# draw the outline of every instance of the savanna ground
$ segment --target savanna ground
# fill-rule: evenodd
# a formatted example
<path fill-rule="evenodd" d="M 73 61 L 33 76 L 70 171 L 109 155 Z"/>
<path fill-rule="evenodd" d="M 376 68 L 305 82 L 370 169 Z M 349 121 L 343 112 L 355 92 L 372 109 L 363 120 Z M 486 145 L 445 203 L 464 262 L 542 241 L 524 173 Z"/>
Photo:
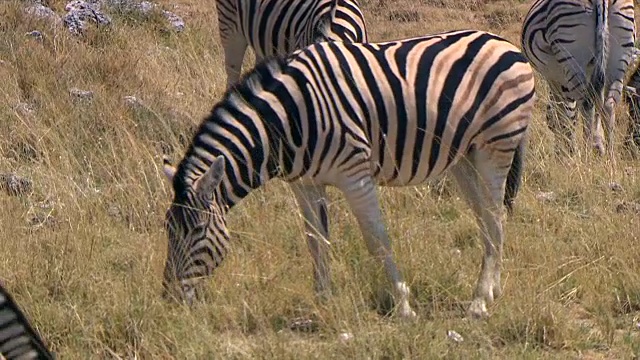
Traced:
<path fill-rule="evenodd" d="M 553 157 L 553 139 L 545 124 L 542 110 L 547 97 L 544 83 L 539 81 L 539 102 L 530 138 L 524 182 L 514 217 L 507 221 L 503 280 L 504 296 L 490 307 L 491 317 L 481 322 L 463 318 L 480 266 L 482 250 L 475 222 L 454 186 L 382 189 L 382 201 L 397 260 L 413 292 L 413 300 L 420 317 L 416 323 L 404 323 L 380 315 L 374 299 L 376 284 L 387 284 L 368 253 L 352 216 L 338 193 L 331 191 L 330 213 L 335 295 L 325 306 L 316 302 L 312 289 L 311 263 L 303 237 L 302 223 L 290 191 L 282 182 L 274 181 L 250 196 L 230 213 L 234 252 L 206 285 L 207 301 L 191 309 L 166 304 L 159 297 L 167 241 L 162 224 L 172 193 L 160 169 L 163 151 L 178 161 L 195 126 L 221 96 L 225 86 L 214 1 L 159 1 L 186 19 L 188 28 L 182 33 L 164 32 L 162 17 L 147 19 L 115 13 L 113 25 L 77 38 L 43 20 L 35 20 L 21 13 L 22 2 L 11 0 L 0 3 L 0 172 L 12 172 L 33 180 L 33 193 L 17 196 L 0 193 L 0 277 L 60 359 L 108 358 L 181 359 L 226 358 L 369 358 L 373 359 L 426 358 L 554 358 L 617 359 L 637 357 L 640 353 L 640 276 L 639 215 L 616 205 L 622 201 L 632 202 L 640 198 L 637 162 L 621 153 L 617 180 L 623 190 L 611 191 L 607 167 L 592 160 L 578 158 L 561 165 Z M 389 1 L 386 8 L 377 7 L 377 1 L 362 2 L 373 42 L 460 28 L 475 28 L 493 31 L 517 43 L 521 21 L 531 2 L 516 1 Z M 306 334 L 287 328 L 298 317 L 314 319 L 315 331 Z M 73 87 L 95 91 L 91 101 L 75 100 L 68 92 Z M 36 28 L 46 35 L 42 43 L 24 34 Z M 60 14 L 66 4 L 61 0 L 50 0 L 49 5 Z M 449 329 L 465 337 L 460 344 L 446 337 Z M 144 105 L 131 107 L 123 97 L 136 96 Z M 554 191 L 553 200 L 539 201 L 537 193 Z M 627 117 L 620 107 L 618 129 L 625 129 Z M 339 336 L 349 332 L 353 337 L 345 342 Z M 245 66 L 253 64 L 253 55 L 248 55 Z"/>

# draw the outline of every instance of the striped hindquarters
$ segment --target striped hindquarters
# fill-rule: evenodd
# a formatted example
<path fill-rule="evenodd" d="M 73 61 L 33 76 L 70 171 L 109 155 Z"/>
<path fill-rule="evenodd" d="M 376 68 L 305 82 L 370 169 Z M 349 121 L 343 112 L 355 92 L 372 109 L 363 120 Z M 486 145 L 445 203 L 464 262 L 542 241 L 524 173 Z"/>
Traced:
<path fill-rule="evenodd" d="M 621 95 L 623 78 L 631 60 L 631 50 L 634 45 L 635 37 L 634 9 L 633 0 L 537 0 L 524 19 L 521 38 L 522 51 L 529 59 L 533 67 L 537 69 L 550 84 L 560 89 L 565 96 L 574 100 L 581 98 L 589 89 L 599 93 L 602 89 L 617 102 Z"/>
<path fill-rule="evenodd" d="M 9 360 L 14 359 L 54 359 L 53 355 L 49 352 L 38 334 L 32 327 L 29 321 L 8 292 L 4 287 L 0 285 L 0 354 Z"/>
<path fill-rule="evenodd" d="M 359 43 L 363 43 L 368 41 L 366 26 L 363 13 L 357 1 L 353 0 L 333 0 L 332 10 L 328 22 L 329 27 L 323 35 L 330 40 L 337 41 L 343 41 Z"/>
<path fill-rule="evenodd" d="M 612 2 L 610 9 L 610 19 L 609 23 L 610 43 L 615 41 L 617 46 L 611 46 L 609 66 L 607 71 L 613 75 L 608 76 L 609 81 L 615 80 L 610 86 L 608 97 L 613 97 L 617 103 L 622 96 L 624 88 L 624 81 L 625 75 L 628 70 L 633 64 L 636 53 L 635 43 L 636 39 L 635 16 L 635 6 L 633 0 L 617 0 Z"/>

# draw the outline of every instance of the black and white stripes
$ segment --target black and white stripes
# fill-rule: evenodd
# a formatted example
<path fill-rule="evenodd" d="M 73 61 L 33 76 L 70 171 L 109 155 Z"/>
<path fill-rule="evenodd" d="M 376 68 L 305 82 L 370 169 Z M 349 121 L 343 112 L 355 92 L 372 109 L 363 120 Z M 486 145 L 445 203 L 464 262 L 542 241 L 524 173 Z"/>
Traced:
<path fill-rule="evenodd" d="M 584 136 L 602 155 L 605 149 L 603 143 L 604 133 L 598 113 L 602 113 L 608 134 L 608 150 L 613 157 L 613 131 L 615 119 L 614 108 L 621 98 L 625 73 L 629 65 L 635 38 L 634 5 L 632 0 L 536 0 L 525 18 L 521 35 L 522 49 L 534 68 L 539 71 L 549 84 L 551 91 L 547 114 L 548 124 L 571 154 L 575 149 L 573 130 L 576 120 L 576 110 L 578 106 L 585 119 Z M 561 105 L 565 111 L 566 119 L 558 118 L 555 105 Z"/>
<path fill-rule="evenodd" d="M 12 297 L 4 287 L 0 284 L 0 355 L 8 360 L 18 359 L 22 360 L 33 359 L 53 359 L 55 358 L 49 351 L 38 334 L 32 327 L 29 321 L 18 306 Z"/>
<path fill-rule="evenodd" d="M 173 184 L 174 200 L 167 214 L 169 248 L 164 280 L 166 295 L 175 295 L 190 302 L 195 296 L 195 282 L 219 266 L 228 249 L 229 237 L 224 213 L 269 179 L 278 178 L 290 182 L 307 224 L 308 243 L 314 262 L 316 290 L 319 294 L 330 294 L 330 279 L 327 255 L 328 219 L 325 198 L 326 185 L 335 186 L 342 191 L 357 219 L 370 252 L 382 261 L 393 287 L 400 315 L 406 317 L 415 315 L 408 302 L 409 290 L 395 264 L 375 189 L 376 184 L 394 186 L 415 185 L 451 171 L 479 220 L 485 245 L 485 255 L 470 311 L 475 316 L 486 316 L 486 305 L 500 294 L 500 269 L 503 234 L 501 217 L 503 201 L 510 208 L 518 188 L 526 133 L 531 117 L 535 95 L 533 72 L 527 60 L 515 46 L 495 35 L 481 31 L 465 30 L 382 43 L 358 44 L 343 42 L 321 42 L 298 51 L 285 59 L 273 59 L 260 64 L 224 96 L 201 125 L 179 166 L 175 169 L 165 158 L 164 171 Z"/>
<path fill-rule="evenodd" d="M 296 50 L 321 40 L 357 42 L 367 42 L 367 35 L 364 16 L 356 0 L 254 0 L 250 1 L 234 0 L 216 0 L 221 42 L 225 56 L 225 68 L 227 76 L 227 88 L 238 80 L 247 46 L 252 46 L 258 62 L 266 57 L 287 55 Z"/>

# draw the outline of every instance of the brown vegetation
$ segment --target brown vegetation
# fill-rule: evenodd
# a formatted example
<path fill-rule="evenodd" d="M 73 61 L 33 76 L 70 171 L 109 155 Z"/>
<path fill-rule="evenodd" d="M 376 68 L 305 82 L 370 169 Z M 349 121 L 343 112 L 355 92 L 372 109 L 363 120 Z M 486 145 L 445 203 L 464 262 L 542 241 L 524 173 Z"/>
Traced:
<path fill-rule="evenodd" d="M 191 309 L 166 304 L 158 297 L 167 244 L 162 221 L 171 196 L 160 167 L 163 152 L 178 160 L 194 127 L 221 96 L 225 85 L 214 0 L 159 1 L 186 19 L 187 26 L 182 34 L 164 30 L 162 20 L 113 15 L 113 26 L 91 30 L 80 39 L 44 20 L 34 20 L 21 12 L 22 0 L 0 2 L 0 172 L 31 179 L 31 191 L 21 194 L 0 192 L 0 277 L 60 359 L 110 358 L 175 359 L 260 358 L 295 359 L 318 358 L 388 359 L 411 358 L 551 358 L 628 359 L 640 353 L 640 257 L 638 212 L 620 210 L 620 204 L 634 204 L 640 199 L 637 162 L 620 155 L 617 191 L 610 190 L 608 169 L 593 159 L 574 159 L 563 165 L 554 160 L 552 138 L 544 121 L 545 84 L 538 81 L 540 101 L 531 134 L 524 181 L 514 217 L 507 221 L 504 269 L 504 297 L 489 309 L 492 315 L 487 321 L 472 321 L 462 318 L 480 265 L 482 251 L 475 222 L 455 188 L 434 192 L 428 187 L 380 189 L 382 202 L 398 262 L 412 289 L 420 320 L 408 325 L 379 315 L 372 297 L 384 278 L 368 254 L 354 220 L 341 197 L 333 190 L 330 205 L 335 296 L 325 305 L 314 301 L 311 264 L 303 237 L 302 224 L 289 189 L 277 180 L 252 194 L 229 215 L 235 250 L 207 284 L 207 301 Z M 491 30 L 519 44 L 520 21 L 528 9 L 528 1 L 389 1 L 381 8 L 373 0 L 362 2 L 373 42 L 460 28 Z M 401 9 L 419 14 L 419 21 L 389 21 L 390 11 Z M 91 98 L 78 101 L 71 88 L 93 91 Z M 551 201 L 538 201 L 537 193 L 552 191 Z M 463 336 L 462 343 L 446 336 L 450 329 Z M 57 12 L 64 8 L 63 0 L 48 1 Z M 24 34 L 40 29 L 42 40 Z M 620 113 L 620 129 L 628 119 Z M 290 330 L 303 326 L 306 332 Z"/>

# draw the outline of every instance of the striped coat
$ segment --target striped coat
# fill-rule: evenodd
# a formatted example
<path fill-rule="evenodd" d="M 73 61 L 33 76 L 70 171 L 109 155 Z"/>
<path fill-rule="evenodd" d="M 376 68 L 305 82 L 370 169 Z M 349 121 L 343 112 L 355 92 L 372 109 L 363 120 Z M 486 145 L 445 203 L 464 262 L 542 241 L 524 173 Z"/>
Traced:
<path fill-rule="evenodd" d="M 614 108 L 621 98 L 625 73 L 629 65 L 635 38 L 634 5 L 632 0 L 536 0 L 524 20 L 521 39 L 523 52 L 529 59 L 532 65 L 549 83 L 551 91 L 547 112 L 548 125 L 555 133 L 560 143 L 572 154 L 575 148 L 574 126 L 576 121 L 576 108 L 579 108 L 584 118 L 584 134 L 586 139 L 600 154 L 604 154 L 604 133 L 598 113 L 602 115 L 608 135 L 608 144 L 609 154 L 613 159 L 613 132 L 615 120 Z M 556 113 L 556 105 L 560 105 L 564 110 L 564 118 Z"/>
<path fill-rule="evenodd" d="M 239 79 L 243 59 L 248 45 L 253 49 L 258 62 L 266 57 L 287 55 L 296 50 L 316 42 L 324 40 L 359 42 L 367 42 L 367 35 L 364 16 L 356 0 L 216 0 L 221 43 L 224 51 L 228 88 Z"/>
<path fill-rule="evenodd" d="M 535 96 L 533 70 L 518 48 L 498 36 L 480 31 L 464 30 L 375 44 L 336 42 L 318 43 L 298 51 L 284 60 L 274 59 L 260 64 L 223 97 L 200 126 L 179 165 L 175 167 L 165 158 L 164 170 L 173 187 L 174 198 L 166 217 L 169 245 L 164 277 L 165 296 L 192 301 L 197 298 L 196 283 L 220 265 L 227 253 L 230 241 L 224 214 L 252 191 L 271 179 L 277 178 L 290 182 L 307 226 L 307 240 L 313 260 L 316 291 L 324 296 L 330 293 L 330 278 L 327 258 L 328 220 L 325 187 L 334 186 L 341 190 L 355 215 L 370 253 L 382 262 L 392 285 L 400 317 L 416 316 L 408 302 L 409 290 L 395 264 L 375 189 L 376 185 L 398 186 L 417 185 L 446 173 L 452 173 L 481 225 L 485 252 L 470 311 L 473 316 L 485 316 L 487 304 L 501 293 L 500 274 L 503 240 L 502 219 L 503 201 L 510 210 L 518 188 L 523 164 L 525 137 L 531 118 Z"/>
<path fill-rule="evenodd" d="M 18 359 L 22 360 L 31 359 L 54 359 L 53 354 L 49 351 L 37 332 L 33 328 L 28 320 L 8 291 L 0 284 L 0 353 L 5 359 L 10 360 Z"/>

